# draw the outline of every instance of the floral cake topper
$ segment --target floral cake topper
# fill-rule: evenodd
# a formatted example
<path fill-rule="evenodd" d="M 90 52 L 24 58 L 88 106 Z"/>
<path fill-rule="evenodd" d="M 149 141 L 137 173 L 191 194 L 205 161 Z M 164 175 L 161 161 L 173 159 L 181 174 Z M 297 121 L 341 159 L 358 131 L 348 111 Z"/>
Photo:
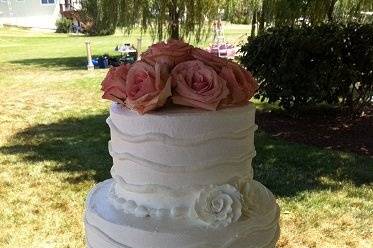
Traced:
<path fill-rule="evenodd" d="M 103 98 L 119 103 L 141 114 L 163 107 L 170 98 L 174 104 L 209 110 L 216 110 L 221 108 L 245 105 L 254 94 L 257 88 L 257 84 L 251 74 L 235 62 L 220 58 L 204 50 L 192 46 L 180 40 L 170 40 L 167 42 L 161 42 L 150 46 L 148 50 L 141 55 L 141 60 L 131 64 L 126 64 L 111 68 L 102 83 Z"/>

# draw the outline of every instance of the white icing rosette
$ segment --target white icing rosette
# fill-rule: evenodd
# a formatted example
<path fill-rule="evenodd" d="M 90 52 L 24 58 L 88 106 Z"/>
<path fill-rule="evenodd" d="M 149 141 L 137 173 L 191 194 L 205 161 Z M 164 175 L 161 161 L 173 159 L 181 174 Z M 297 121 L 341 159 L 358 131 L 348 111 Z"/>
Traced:
<path fill-rule="evenodd" d="M 242 206 L 241 201 L 241 194 L 236 188 L 228 184 L 218 186 L 214 186 L 212 185 L 207 187 L 201 191 L 198 198 L 195 203 L 192 213 L 193 217 L 194 217 L 208 226 L 215 228 L 228 226 L 230 224 L 236 222 L 240 218 Z"/>

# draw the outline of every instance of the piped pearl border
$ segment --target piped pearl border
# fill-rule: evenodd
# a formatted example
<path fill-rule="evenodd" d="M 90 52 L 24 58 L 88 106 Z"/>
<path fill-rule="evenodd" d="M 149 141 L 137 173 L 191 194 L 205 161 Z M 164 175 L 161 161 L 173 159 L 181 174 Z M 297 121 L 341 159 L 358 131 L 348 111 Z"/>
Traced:
<path fill-rule="evenodd" d="M 135 201 L 131 200 L 127 200 L 121 197 L 118 197 L 115 192 L 115 187 L 111 187 L 109 194 L 109 198 L 112 204 L 116 209 L 121 210 L 125 213 L 134 215 L 137 217 L 157 217 L 157 218 L 169 216 L 176 218 L 178 217 L 187 216 L 189 212 L 189 208 L 179 207 L 175 207 L 171 209 L 167 209 L 161 208 L 163 209 L 148 208 L 142 205 L 138 205 Z"/>

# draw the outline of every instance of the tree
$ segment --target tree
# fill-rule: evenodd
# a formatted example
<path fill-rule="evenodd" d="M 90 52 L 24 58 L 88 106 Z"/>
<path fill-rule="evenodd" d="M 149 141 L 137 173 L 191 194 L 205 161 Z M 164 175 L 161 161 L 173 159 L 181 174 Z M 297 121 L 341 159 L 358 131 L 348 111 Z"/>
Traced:
<path fill-rule="evenodd" d="M 142 31 L 150 30 L 153 37 L 161 40 L 167 37 L 176 38 L 189 38 L 193 35 L 198 42 L 210 32 L 211 21 L 220 17 L 220 13 L 224 13 L 224 19 L 236 22 L 252 24 L 252 35 L 263 32 L 267 27 L 284 25 L 291 26 L 304 22 L 314 25 L 330 21 L 347 22 L 353 20 L 363 21 L 361 11 L 373 11 L 373 0 L 368 0 L 83 0 L 82 4 L 87 13 L 96 22 L 92 29 L 98 34 L 114 33 L 116 27 L 123 27 L 128 33 L 136 27 L 141 27 Z"/>
<path fill-rule="evenodd" d="M 117 1 L 105 0 L 82 0 L 82 8 L 84 12 L 84 15 L 88 17 L 90 23 L 89 27 L 87 31 L 90 35 L 109 35 L 114 33 L 118 23 L 118 16 L 119 8 Z"/>
<path fill-rule="evenodd" d="M 230 21 L 243 20 L 251 24 L 252 29 L 251 32 L 252 36 L 258 33 L 262 33 L 267 27 L 276 26 L 293 26 L 302 23 L 306 23 L 311 25 L 315 25 L 326 22 L 341 22 L 358 21 L 360 22 L 369 21 L 368 18 L 363 19 L 362 11 L 373 11 L 373 0 L 284 0 L 226 0 L 224 5 L 225 9 L 225 19 Z M 236 18 L 237 13 L 246 18 Z"/>
<path fill-rule="evenodd" d="M 373 1 L 371 0 L 338 0 L 335 5 L 335 9 L 334 14 L 335 18 L 339 21 L 345 22 L 354 21 L 352 20 L 362 21 L 362 20 L 364 16 L 360 13 L 363 11 L 373 11 Z"/>
<path fill-rule="evenodd" d="M 207 34 L 210 29 L 211 21 L 219 17 L 219 12 L 220 0 L 82 0 L 88 5 L 95 2 L 97 9 L 109 14 L 105 16 L 106 22 L 122 28 L 128 32 L 132 31 L 135 27 L 141 27 L 142 32 L 149 29 L 154 38 L 161 40 L 169 37 L 177 39 L 182 37 L 186 38 L 190 38 L 193 33 L 197 41 L 201 40 Z"/>

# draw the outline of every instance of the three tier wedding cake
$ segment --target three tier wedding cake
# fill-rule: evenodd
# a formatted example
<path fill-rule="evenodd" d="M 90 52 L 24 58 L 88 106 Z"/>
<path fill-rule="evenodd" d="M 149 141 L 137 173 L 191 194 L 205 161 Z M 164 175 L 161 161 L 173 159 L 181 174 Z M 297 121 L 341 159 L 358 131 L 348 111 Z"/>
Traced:
<path fill-rule="evenodd" d="M 110 69 L 103 83 L 104 98 L 114 101 L 110 109 L 110 115 L 107 120 L 110 130 L 109 152 L 113 158 L 112 178 L 96 185 L 91 191 L 87 199 L 85 222 L 87 246 L 91 248 L 229 248 L 274 247 L 279 235 L 279 208 L 271 192 L 261 184 L 253 179 L 251 163 L 255 153 L 254 143 L 255 121 L 255 106 L 248 101 L 255 92 L 257 85 L 251 74 L 235 63 L 215 56 L 178 40 L 152 45 L 139 62 Z"/>

